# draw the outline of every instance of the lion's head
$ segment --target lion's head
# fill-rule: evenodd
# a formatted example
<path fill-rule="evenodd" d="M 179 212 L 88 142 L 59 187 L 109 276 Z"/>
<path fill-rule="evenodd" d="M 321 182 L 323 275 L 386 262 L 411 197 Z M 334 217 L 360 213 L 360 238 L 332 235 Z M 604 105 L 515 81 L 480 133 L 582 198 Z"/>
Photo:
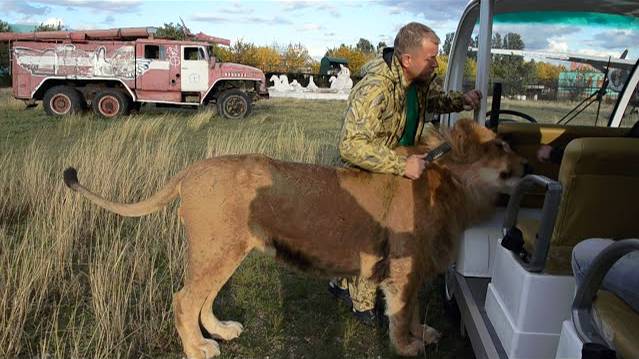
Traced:
<path fill-rule="evenodd" d="M 441 164 L 463 173 L 462 177 L 471 182 L 483 186 L 488 186 L 497 190 L 508 191 L 514 187 L 527 170 L 527 161 L 511 150 L 510 146 L 492 131 L 470 119 L 463 119 L 456 122 L 454 126 L 447 130 L 433 131 L 426 137 L 426 146 L 432 150 L 444 142 L 450 143 L 451 150 L 441 158 Z"/>

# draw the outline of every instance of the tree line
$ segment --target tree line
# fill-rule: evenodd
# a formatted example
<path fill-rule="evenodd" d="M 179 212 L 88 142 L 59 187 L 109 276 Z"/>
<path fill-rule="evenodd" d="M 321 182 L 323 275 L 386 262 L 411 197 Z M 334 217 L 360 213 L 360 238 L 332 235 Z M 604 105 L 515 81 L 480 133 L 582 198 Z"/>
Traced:
<path fill-rule="evenodd" d="M 265 72 L 294 73 L 306 73 L 315 74 L 319 73 L 320 62 L 311 57 L 306 47 L 302 43 L 276 44 L 268 46 L 258 45 L 240 39 L 230 46 L 212 46 L 211 51 L 220 62 L 234 62 L 256 67 Z M 521 56 L 493 55 L 490 68 L 492 80 L 513 83 L 516 88 L 528 83 L 541 83 L 556 84 L 563 67 L 542 62 L 526 61 Z M 348 61 L 352 76 L 360 76 L 360 70 L 364 64 L 378 56 L 387 44 L 381 41 L 376 45 L 361 37 L 356 44 L 350 45 L 343 43 L 336 47 L 327 49 L 325 56 L 344 58 Z M 503 36 L 499 33 L 493 33 L 492 48 L 521 50 L 525 49 L 525 43 L 518 33 L 508 33 Z M 181 24 L 165 23 L 156 30 L 155 37 L 180 40 L 186 39 L 187 32 Z M 446 69 L 454 33 L 447 33 L 441 47 L 441 51 L 437 58 L 438 64 L 437 74 L 443 78 Z M 8 76 L 8 43 L 0 43 L 0 79 Z M 470 51 L 465 66 L 465 77 L 472 78 L 476 77 L 477 66 L 476 53 Z M 40 24 L 32 31 L 55 31 L 66 30 L 62 25 Z M 8 23 L 0 20 L 0 32 L 12 31 Z M 475 36 L 471 41 L 471 47 L 477 47 L 478 40 Z M 511 91 L 521 91 L 520 87 Z"/>

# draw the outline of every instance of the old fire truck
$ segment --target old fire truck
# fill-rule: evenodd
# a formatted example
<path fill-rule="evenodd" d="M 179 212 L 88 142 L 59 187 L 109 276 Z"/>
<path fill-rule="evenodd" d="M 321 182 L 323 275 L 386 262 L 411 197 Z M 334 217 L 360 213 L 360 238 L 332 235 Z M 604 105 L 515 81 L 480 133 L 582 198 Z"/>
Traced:
<path fill-rule="evenodd" d="M 181 106 L 193 106 L 216 105 L 219 113 L 226 118 L 237 119 L 245 117 L 251 110 L 252 102 L 258 99 L 268 97 L 264 73 L 259 69 L 239 64 L 218 62 L 209 49 L 211 44 L 229 45 L 231 41 L 199 33 L 195 35 L 188 32 L 189 41 L 178 41 L 155 38 L 155 28 L 119 28 L 121 29 L 22 33 L 0 33 L 0 41 L 8 41 L 11 48 L 11 66 L 13 94 L 15 98 L 23 100 L 31 107 L 41 100 L 48 115 L 61 116 L 91 108 L 98 115 L 109 119 L 126 114 L 143 103 L 150 103 Z"/>

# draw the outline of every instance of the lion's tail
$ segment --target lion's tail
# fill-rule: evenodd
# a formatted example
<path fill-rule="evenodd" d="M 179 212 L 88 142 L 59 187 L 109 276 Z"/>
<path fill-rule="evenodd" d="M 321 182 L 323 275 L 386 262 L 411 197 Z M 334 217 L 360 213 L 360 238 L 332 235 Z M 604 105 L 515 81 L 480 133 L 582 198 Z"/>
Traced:
<path fill-rule="evenodd" d="M 81 194 L 95 204 L 107 210 L 123 216 L 132 217 L 137 217 L 152 213 L 163 207 L 177 197 L 179 190 L 179 185 L 187 172 L 186 168 L 175 176 L 162 188 L 148 199 L 135 203 L 127 204 L 110 201 L 92 192 L 78 182 L 77 171 L 74 167 L 70 167 L 65 170 L 63 175 L 65 184 L 71 189 Z"/>

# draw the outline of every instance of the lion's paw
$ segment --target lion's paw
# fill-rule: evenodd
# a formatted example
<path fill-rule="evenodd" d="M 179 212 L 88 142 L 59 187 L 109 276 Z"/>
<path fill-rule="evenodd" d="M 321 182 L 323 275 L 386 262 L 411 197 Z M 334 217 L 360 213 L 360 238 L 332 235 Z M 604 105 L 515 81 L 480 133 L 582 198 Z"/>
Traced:
<path fill-rule="evenodd" d="M 240 336 L 244 329 L 242 324 L 238 322 L 232 321 L 221 321 L 212 335 L 216 338 L 226 340 L 231 340 L 236 338 Z"/>
<path fill-rule="evenodd" d="M 413 356 L 413 357 L 418 355 L 424 351 L 424 344 L 421 339 L 413 338 L 405 345 L 401 345 L 396 348 L 398 353 L 402 356 Z"/>
<path fill-rule="evenodd" d="M 434 344 L 438 343 L 442 336 L 440 332 L 435 329 L 431 327 L 427 327 L 425 330 L 424 335 L 424 342 L 428 344 Z"/>
<path fill-rule="evenodd" d="M 222 353 L 220 351 L 219 344 L 215 340 L 209 339 L 204 339 L 199 344 L 192 347 L 187 352 L 187 359 L 210 359 L 218 356 Z"/>

